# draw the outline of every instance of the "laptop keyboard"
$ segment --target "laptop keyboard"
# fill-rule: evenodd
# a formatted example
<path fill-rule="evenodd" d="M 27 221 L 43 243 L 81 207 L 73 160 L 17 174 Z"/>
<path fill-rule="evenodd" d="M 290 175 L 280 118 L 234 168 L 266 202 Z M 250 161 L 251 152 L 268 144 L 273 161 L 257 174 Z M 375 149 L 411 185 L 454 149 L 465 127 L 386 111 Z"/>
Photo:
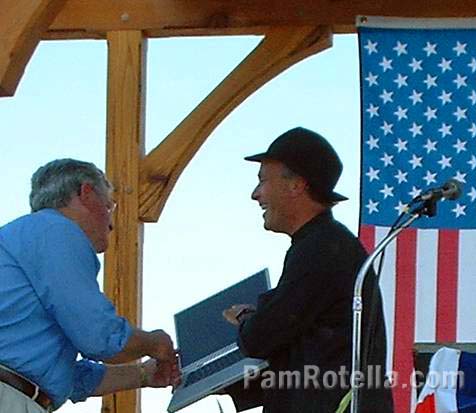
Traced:
<path fill-rule="evenodd" d="M 236 350 L 222 357 L 215 360 L 192 372 L 187 375 L 184 383 L 184 387 L 188 386 L 197 382 L 225 368 L 230 366 L 235 363 L 241 360 L 243 357 L 240 351 Z"/>

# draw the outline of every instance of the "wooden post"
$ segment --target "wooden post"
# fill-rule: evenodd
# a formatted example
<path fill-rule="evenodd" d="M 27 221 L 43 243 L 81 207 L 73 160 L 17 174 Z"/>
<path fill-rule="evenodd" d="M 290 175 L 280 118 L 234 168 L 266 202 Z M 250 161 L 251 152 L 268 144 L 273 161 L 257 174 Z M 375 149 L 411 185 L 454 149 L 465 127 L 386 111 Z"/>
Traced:
<path fill-rule="evenodd" d="M 142 299 L 142 266 L 143 224 L 139 219 L 139 166 L 145 150 L 144 125 L 145 101 L 146 41 L 140 31 L 117 31 L 108 33 L 108 75 L 106 172 L 115 189 L 115 196 L 118 206 L 115 212 L 114 223 L 115 227 L 110 240 L 110 245 L 105 256 L 105 272 L 104 287 L 106 295 L 112 300 L 120 314 L 125 317 L 135 326 L 141 327 Z M 103 398 L 102 413 L 140 413 L 140 390 L 117 393 Z"/>

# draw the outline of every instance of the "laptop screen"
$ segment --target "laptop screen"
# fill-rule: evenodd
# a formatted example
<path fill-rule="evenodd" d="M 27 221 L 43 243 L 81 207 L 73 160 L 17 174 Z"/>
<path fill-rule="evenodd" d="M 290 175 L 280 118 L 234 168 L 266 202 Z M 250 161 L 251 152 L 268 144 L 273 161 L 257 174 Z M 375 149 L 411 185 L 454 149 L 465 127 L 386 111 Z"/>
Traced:
<path fill-rule="evenodd" d="M 223 317 L 222 312 L 234 304 L 252 304 L 256 305 L 258 296 L 268 290 L 270 286 L 268 270 L 265 269 L 210 297 L 180 312 L 175 315 L 175 322 L 177 341 L 180 352 L 182 368 L 235 342 L 237 338 L 237 327 L 227 322 Z"/>

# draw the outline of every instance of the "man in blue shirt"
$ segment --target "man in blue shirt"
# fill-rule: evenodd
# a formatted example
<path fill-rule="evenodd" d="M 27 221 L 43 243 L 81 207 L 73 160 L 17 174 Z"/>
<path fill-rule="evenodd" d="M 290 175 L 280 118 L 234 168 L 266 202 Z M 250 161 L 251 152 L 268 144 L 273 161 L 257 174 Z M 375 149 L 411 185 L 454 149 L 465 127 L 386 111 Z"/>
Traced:
<path fill-rule="evenodd" d="M 100 265 L 96 254 L 104 252 L 108 245 L 108 236 L 112 228 L 112 214 L 115 204 L 111 197 L 112 188 L 102 171 L 93 164 L 70 159 L 54 160 L 37 170 L 32 178 L 30 200 L 32 213 L 17 219 L 0 229 L 0 411 L 11 413 L 42 413 L 57 410 L 68 398 L 74 402 L 117 391 L 145 387 L 164 387 L 179 381 L 175 354 L 170 337 L 162 329 L 148 332 L 132 327 L 127 320 L 117 315 L 114 307 L 100 290 L 97 280 Z M 139 359 L 145 356 L 152 358 L 144 363 L 129 365 L 121 364 Z M 78 353 L 83 357 L 77 361 Z"/>

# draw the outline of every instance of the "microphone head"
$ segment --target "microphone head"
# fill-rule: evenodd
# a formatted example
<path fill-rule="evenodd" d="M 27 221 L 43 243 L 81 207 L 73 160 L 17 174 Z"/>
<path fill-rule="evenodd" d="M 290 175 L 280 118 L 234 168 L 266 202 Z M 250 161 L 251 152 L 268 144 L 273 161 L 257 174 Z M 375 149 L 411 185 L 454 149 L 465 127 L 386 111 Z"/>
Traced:
<path fill-rule="evenodd" d="M 462 194 L 462 186 L 460 182 L 454 179 L 450 179 L 443 185 L 442 190 L 443 190 L 442 194 L 445 199 L 451 200 L 455 200 L 459 198 Z"/>

